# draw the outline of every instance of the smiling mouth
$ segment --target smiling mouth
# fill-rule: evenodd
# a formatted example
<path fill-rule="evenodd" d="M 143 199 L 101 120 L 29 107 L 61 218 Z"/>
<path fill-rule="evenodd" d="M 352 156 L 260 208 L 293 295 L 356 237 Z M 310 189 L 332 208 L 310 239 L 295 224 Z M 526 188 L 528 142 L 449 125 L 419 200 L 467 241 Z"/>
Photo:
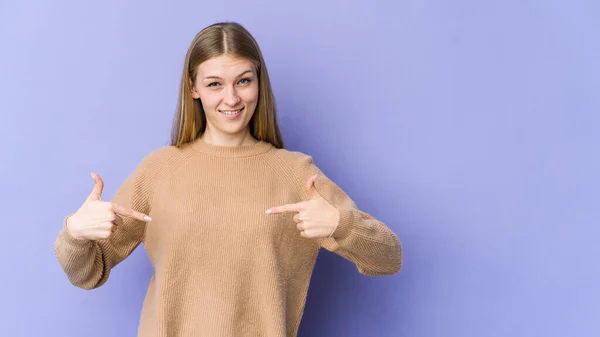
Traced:
<path fill-rule="evenodd" d="M 227 116 L 234 116 L 240 114 L 241 112 L 244 108 L 240 108 L 242 109 L 232 110 L 219 110 L 219 112 Z"/>

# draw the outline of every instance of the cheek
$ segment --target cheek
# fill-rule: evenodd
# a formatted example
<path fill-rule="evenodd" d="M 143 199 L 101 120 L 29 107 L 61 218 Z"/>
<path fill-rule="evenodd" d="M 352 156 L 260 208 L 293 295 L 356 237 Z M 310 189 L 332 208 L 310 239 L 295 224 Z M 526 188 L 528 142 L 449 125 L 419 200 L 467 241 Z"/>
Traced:
<path fill-rule="evenodd" d="M 204 91 L 200 93 L 200 99 L 202 103 L 203 108 L 205 109 L 207 113 L 216 108 L 220 99 L 218 95 L 213 92 L 208 91 Z"/>
<path fill-rule="evenodd" d="M 248 90 L 243 91 L 241 94 L 242 99 L 248 104 L 255 104 L 258 100 L 258 88 L 248 88 Z"/>

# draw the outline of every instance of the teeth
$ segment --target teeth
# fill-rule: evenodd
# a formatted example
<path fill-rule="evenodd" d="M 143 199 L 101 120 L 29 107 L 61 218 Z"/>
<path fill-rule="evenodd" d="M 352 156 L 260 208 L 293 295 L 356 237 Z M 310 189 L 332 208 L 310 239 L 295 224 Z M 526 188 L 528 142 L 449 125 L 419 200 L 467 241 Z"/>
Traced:
<path fill-rule="evenodd" d="M 229 111 L 221 110 L 221 114 L 222 113 L 226 115 L 234 115 L 240 112 L 241 110 L 241 109 L 239 110 L 231 110 Z"/>

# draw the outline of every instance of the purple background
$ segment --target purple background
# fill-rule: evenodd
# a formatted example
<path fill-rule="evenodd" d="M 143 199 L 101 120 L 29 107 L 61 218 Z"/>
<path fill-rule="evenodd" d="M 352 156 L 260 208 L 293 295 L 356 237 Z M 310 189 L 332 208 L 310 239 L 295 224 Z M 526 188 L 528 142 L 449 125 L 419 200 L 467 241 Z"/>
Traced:
<path fill-rule="evenodd" d="M 289 148 L 312 154 L 317 164 L 363 208 L 386 223 L 399 235 L 404 247 L 404 267 L 399 275 L 380 278 L 361 276 L 351 264 L 326 251 L 319 257 L 300 333 L 300 337 L 339 336 L 477 337 L 484 336 L 600 336 L 599 246 L 600 132 L 600 4 L 596 1 L 316 1 L 118 1 L 1 0 L 0 5 L 0 208 L 2 215 L 0 298 L 0 336 L 134 336 L 151 269 L 143 249 L 139 249 L 117 268 L 106 285 L 92 292 L 70 286 L 51 251 L 64 216 L 77 209 L 91 190 L 90 170 L 100 173 L 106 182 L 104 197 L 109 198 L 145 154 L 167 143 L 176 101 L 182 63 L 189 43 L 199 29 L 218 20 L 237 20 L 246 26 L 260 43 L 270 71 L 280 113 L 281 126 Z"/>

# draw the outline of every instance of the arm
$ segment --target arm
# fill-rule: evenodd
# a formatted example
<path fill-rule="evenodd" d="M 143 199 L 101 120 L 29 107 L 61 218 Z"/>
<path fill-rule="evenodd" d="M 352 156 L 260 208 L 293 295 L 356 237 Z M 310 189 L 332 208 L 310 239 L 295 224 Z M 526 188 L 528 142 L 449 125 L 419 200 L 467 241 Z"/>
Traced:
<path fill-rule="evenodd" d="M 65 220 L 54 245 L 54 251 L 59 263 L 72 284 L 83 289 L 93 289 L 102 285 L 107 281 L 112 269 L 132 253 L 135 248 L 143 241 L 146 223 L 133 217 L 121 216 L 116 215 L 114 231 L 108 239 L 92 240 L 74 237 L 69 230 L 67 224 L 71 214 Z M 152 189 L 159 171 L 167 150 L 165 148 L 154 152 L 145 158 L 119 188 L 110 202 L 144 213 L 149 215 L 152 195 Z"/>
<path fill-rule="evenodd" d="M 285 179 L 291 179 L 301 202 L 269 209 L 266 213 L 289 212 L 297 212 L 293 219 L 298 224 L 301 236 L 314 238 L 324 248 L 341 256 L 354 263 L 362 274 L 370 276 L 397 274 L 400 270 L 402 265 L 402 247 L 397 237 L 385 224 L 366 213 L 358 209 L 349 196 L 323 173 L 313 162 L 312 157 L 301 153 L 282 150 L 277 152 L 281 164 L 285 163 L 284 169 L 280 171 L 285 174 Z"/>
<path fill-rule="evenodd" d="M 325 176 L 318 168 L 311 163 L 308 175 L 314 172 L 318 174 L 318 178 L 314 182 L 315 189 L 332 205 L 339 210 L 339 221 L 335 230 L 329 238 L 318 239 L 322 247 L 341 256 L 354 263 L 362 274 L 370 276 L 389 275 L 398 273 L 402 265 L 402 247 L 397 237 L 387 226 L 370 215 L 358 209 L 350 197 L 332 181 Z"/>

